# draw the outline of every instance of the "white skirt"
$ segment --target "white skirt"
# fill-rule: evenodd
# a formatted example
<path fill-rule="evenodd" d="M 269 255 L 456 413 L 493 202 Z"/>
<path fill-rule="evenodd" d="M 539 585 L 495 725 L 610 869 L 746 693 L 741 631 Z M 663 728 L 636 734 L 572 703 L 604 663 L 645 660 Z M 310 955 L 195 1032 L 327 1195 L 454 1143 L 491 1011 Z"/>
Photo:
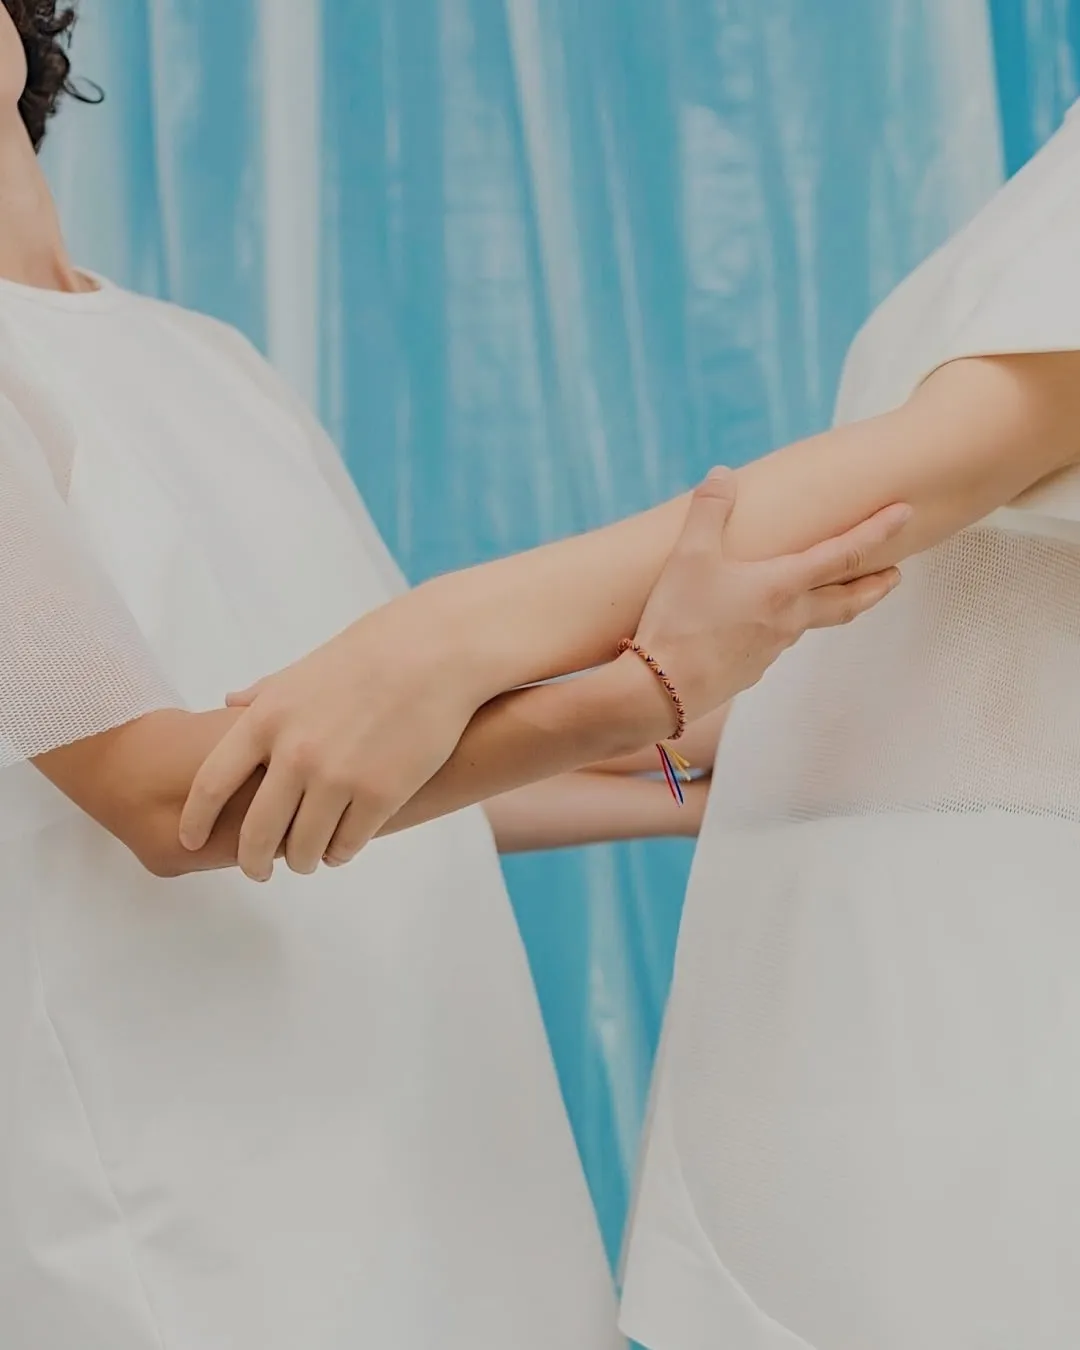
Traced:
<path fill-rule="evenodd" d="M 915 814 L 826 820 L 705 838 L 692 877 L 625 1275 L 623 1330 L 653 1350 L 1069 1350 L 1080 1336 L 1080 826 L 987 810 L 963 815 Z"/>

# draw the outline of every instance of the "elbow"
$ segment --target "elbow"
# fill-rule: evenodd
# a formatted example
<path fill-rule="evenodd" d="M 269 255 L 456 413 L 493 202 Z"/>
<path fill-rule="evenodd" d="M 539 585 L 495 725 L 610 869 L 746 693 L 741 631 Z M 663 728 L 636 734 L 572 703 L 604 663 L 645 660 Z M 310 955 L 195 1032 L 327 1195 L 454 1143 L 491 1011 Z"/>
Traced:
<path fill-rule="evenodd" d="M 179 819 L 176 813 L 167 810 L 129 817 L 127 828 L 119 837 L 147 873 L 159 879 L 173 879 L 200 870 L 196 855 L 183 848 L 179 840 Z"/>
<path fill-rule="evenodd" d="M 190 854 L 186 859 L 178 855 L 184 851 L 178 847 L 175 851 L 159 847 L 132 849 L 141 866 L 152 876 L 162 879 L 174 879 L 197 870 L 192 863 Z"/>

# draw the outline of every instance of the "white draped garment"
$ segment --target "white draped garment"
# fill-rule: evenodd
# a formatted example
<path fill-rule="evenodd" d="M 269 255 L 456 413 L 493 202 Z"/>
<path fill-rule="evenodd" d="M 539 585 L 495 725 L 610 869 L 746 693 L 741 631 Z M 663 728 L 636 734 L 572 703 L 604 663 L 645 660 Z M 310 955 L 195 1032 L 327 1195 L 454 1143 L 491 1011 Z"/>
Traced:
<path fill-rule="evenodd" d="M 1070 1350 L 1080 1344 L 1080 469 L 1065 470 L 981 523 L 906 564 L 901 588 L 849 629 L 810 634 L 737 704 L 725 734 L 686 905 L 625 1275 L 623 1329 L 653 1350 Z M 896 408 L 935 367 L 964 356 L 1080 349 L 1080 117 L 1075 110 L 1060 133 L 970 224 L 896 290 L 856 339 L 845 370 L 836 418 L 843 423 Z"/>
<path fill-rule="evenodd" d="M 619 1343 L 609 1271 L 561 1100 L 527 967 L 483 814 L 474 810 L 371 845 L 351 867 L 254 886 L 234 871 L 159 881 L 41 777 L 26 758 L 161 706 L 219 707 L 226 692 L 296 659 L 402 585 L 327 438 L 239 336 L 215 323 L 104 284 L 97 292 L 68 296 L 0 282 L 0 1347 L 13 1350 L 610 1350 Z"/>

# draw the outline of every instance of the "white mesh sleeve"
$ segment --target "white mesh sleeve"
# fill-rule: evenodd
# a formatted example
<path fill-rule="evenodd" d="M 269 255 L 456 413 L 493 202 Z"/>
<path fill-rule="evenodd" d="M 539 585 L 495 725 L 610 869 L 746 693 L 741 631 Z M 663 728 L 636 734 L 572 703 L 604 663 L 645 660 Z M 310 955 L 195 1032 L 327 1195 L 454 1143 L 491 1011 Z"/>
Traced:
<path fill-rule="evenodd" d="M 25 760 L 67 743 L 106 731 L 158 708 L 177 705 L 177 699 L 158 669 L 132 616 L 81 540 L 43 447 L 13 403 L 0 394 L 0 768 Z"/>

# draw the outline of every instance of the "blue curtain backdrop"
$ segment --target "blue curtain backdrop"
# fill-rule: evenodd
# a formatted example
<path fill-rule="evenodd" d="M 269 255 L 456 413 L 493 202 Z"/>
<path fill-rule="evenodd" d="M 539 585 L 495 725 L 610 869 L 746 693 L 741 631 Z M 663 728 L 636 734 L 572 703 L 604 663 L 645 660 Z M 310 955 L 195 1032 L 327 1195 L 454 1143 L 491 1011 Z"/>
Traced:
<path fill-rule="evenodd" d="M 109 91 L 103 108 L 70 108 L 58 122 L 46 156 L 77 256 L 123 282 L 214 313 L 244 328 L 324 414 L 389 541 L 413 579 L 603 522 L 685 488 L 717 460 L 736 464 L 827 423 L 844 348 L 872 306 L 1043 141 L 1079 90 L 1080 0 L 601 0 L 83 0 L 75 68 Z M 567 1100 L 611 1252 L 615 1253 L 671 964 L 689 849 L 650 845 L 515 861 L 507 870 Z"/>

